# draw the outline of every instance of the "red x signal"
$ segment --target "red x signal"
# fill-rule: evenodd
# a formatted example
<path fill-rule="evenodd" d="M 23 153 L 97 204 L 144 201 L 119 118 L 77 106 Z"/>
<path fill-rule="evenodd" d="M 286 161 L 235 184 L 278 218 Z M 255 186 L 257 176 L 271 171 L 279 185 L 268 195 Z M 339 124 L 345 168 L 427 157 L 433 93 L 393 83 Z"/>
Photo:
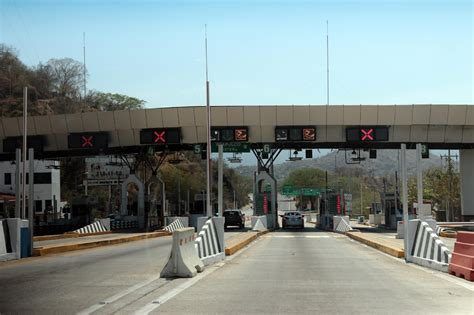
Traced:
<path fill-rule="evenodd" d="M 374 140 L 374 134 L 373 136 L 374 129 L 372 128 L 370 129 L 361 129 L 362 136 L 361 139 L 363 141 L 370 141 Z"/>
<path fill-rule="evenodd" d="M 84 148 L 89 147 L 93 147 L 93 142 L 92 144 L 93 136 L 88 136 L 90 137 L 84 136 L 80 137 L 82 138 L 82 143 L 81 147 Z"/>
<path fill-rule="evenodd" d="M 166 143 L 166 140 L 164 139 L 165 133 L 167 131 L 162 131 L 161 133 L 157 131 L 154 131 L 154 137 L 155 135 L 154 142 L 155 143 Z"/>

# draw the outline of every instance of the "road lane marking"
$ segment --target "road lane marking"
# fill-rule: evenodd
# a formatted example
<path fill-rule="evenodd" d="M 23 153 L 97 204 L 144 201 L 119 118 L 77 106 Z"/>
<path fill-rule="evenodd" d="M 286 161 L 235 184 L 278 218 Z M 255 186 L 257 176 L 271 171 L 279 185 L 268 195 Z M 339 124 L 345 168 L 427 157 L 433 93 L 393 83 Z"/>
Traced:
<path fill-rule="evenodd" d="M 234 255 L 226 257 L 225 260 L 210 266 L 207 266 L 204 272 L 200 273 L 195 277 L 188 280 L 184 283 L 173 289 L 165 293 L 135 312 L 134 314 L 142 315 L 146 315 L 155 310 L 166 302 L 173 298 L 185 290 L 214 272 L 222 267 L 229 262 L 240 256 L 257 243 L 258 238 L 257 238 Z"/>
<path fill-rule="evenodd" d="M 222 266 L 216 265 L 218 266 L 210 266 L 207 272 L 198 274 L 198 275 L 173 289 L 160 296 L 156 299 L 142 308 L 135 312 L 135 314 L 143 315 L 148 314 L 153 311 L 157 308 L 185 290 L 193 285 L 205 277 L 211 274 Z"/>
<path fill-rule="evenodd" d="M 152 278 L 137 284 L 108 298 L 90 307 L 79 312 L 77 313 L 83 315 L 92 313 L 107 305 L 112 303 L 129 294 L 155 281 L 160 279 L 160 276 L 156 276 Z"/>

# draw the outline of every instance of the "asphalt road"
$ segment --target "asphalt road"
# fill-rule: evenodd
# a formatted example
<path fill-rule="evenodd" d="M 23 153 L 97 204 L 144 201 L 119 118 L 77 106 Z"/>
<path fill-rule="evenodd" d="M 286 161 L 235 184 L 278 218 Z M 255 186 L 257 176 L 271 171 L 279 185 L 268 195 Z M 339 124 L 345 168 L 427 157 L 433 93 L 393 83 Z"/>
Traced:
<path fill-rule="evenodd" d="M 152 313 L 177 314 L 259 314 L 263 313 L 280 314 L 294 313 L 315 314 L 474 314 L 474 299 L 473 286 L 468 282 L 445 274 L 406 264 L 401 260 L 390 257 L 340 235 L 307 229 L 303 231 L 287 231 L 268 234 L 239 256 L 165 303 L 159 305 Z"/>
<path fill-rule="evenodd" d="M 171 248 L 171 236 L 157 238 L 60 254 L 43 257 L 37 257 L 19 261 L 0 264 L 0 314 L 7 313 L 23 314 L 28 313 L 39 313 L 43 314 L 60 313 L 76 313 L 110 297 L 151 280 L 150 285 L 142 286 L 148 290 L 153 290 L 167 284 L 167 280 L 158 278 L 160 272 L 168 260 Z M 247 229 L 230 229 L 225 234 L 225 240 L 245 231 Z M 109 238 L 111 234 L 88 237 L 88 239 L 100 239 Z M 52 244 L 70 240 L 45 241 Z M 134 293 L 140 297 L 140 291 Z"/>
<path fill-rule="evenodd" d="M 470 314 L 474 311 L 473 286 L 467 282 L 448 275 L 404 263 L 351 240 L 342 235 L 316 231 L 312 227 L 300 231 L 290 230 L 268 234 L 229 260 L 207 268 L 205 272 L 192 279 L 159 279 L 159 273 L 168 259 L 171 237 L 165 237 L 38 258 L 0 265 L 0 313 L 71 314 L 79 313 L 108 314 L 154 313 L 193 314 L 228 313 L 238 314 L 251 313 L 330 313 L 365 314 L 396 313 L 419 314 L 423 313 Z"/>

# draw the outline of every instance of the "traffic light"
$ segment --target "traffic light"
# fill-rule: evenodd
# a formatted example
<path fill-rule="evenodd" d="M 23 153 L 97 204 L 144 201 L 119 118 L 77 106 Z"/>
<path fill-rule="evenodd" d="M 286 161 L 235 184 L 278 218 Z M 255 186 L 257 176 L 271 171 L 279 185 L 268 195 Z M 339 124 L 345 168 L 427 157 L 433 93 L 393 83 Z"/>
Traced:
<path fill-rule="evenodd" d="M 310 149 L 309 149 L 305 151 L 305 157 L 308 159 L 312 159 L 313 157 L 313 151 Z"/>

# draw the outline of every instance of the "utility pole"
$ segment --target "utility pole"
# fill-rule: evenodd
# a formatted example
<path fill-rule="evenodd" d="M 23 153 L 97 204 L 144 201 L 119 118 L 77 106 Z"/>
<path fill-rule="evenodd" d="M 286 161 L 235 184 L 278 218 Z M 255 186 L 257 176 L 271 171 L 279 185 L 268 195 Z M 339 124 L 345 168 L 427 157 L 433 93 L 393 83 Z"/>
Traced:
<path fill-rule="evenodd" d="M 452 203 L 453 205 L 452 196 L 452 167 L 451 158 L 458 158 L 458 155 L 451 155 L 451 150 L 448 150 L 448 154 L 447 155 L 443 155 L 442 154 L 441 159 L 446 159 L 448 166 L 448 195 L 446 205 L 446 220 L 447 222 L 451 222 L 455 221 L 454 208 L 453 210 Z"/>
<path fill-rule="evenodd" d="M 22 208 L 21 219 L 26 219 L 26 181 L 27 177 L 26 172 L 27 150 L 27 104 L 28 102 L 27 98 L 28 92 L 28 88 L 24 86 L 23 93 L 23 99 L 24 103 L 23 110 L 23 151 L 22 178 Z M 30 196 L 31 199 L 34 196 Z"/>
<path fill-rule="evenodd" d="M 206 172 L 207 178 L 207 186 L 206 217 L 212 217 L 211 190 L 212 189 L 211 182 L 211 124 L 211 120 L 210 97 L 209 85 L 208 68 L 208 57 L 207 34 L 207 25 L 205 25 L 205 55 L 206 77 L 206 98 L 207 120 L 207 152 L 206 156 L 207 164 Z"/>

